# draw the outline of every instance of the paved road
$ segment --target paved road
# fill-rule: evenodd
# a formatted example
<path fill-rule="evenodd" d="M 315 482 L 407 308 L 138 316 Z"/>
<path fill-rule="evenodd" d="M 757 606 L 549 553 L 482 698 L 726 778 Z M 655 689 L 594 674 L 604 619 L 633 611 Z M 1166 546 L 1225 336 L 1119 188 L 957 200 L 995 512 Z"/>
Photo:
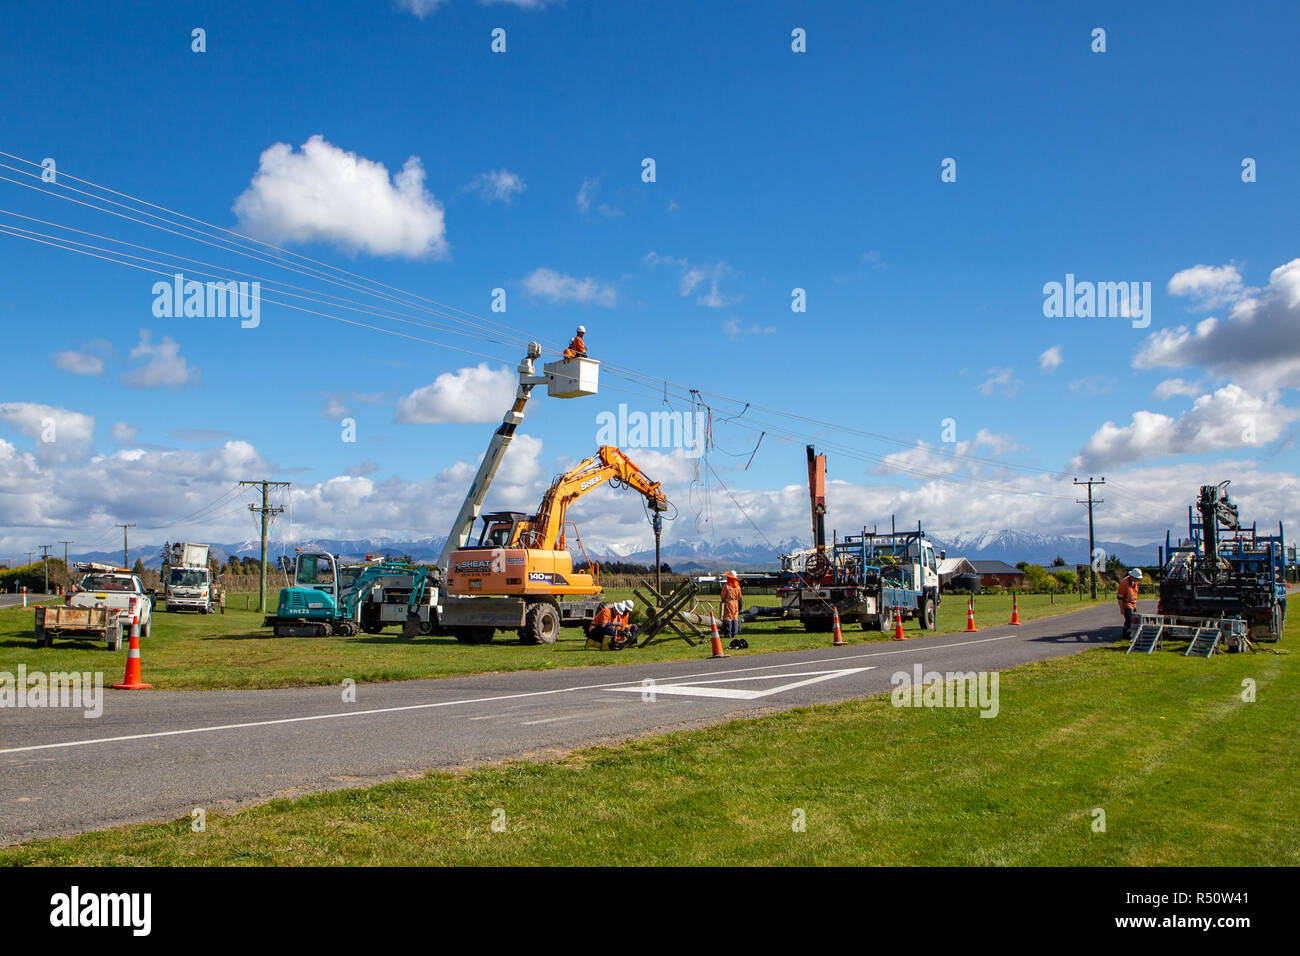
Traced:
<path fill-rule="evenodd" d="M 21 607 L 23 600 L 22 594 L 0 593 L 0 609 L 12 607 Z M 27 596 L 29 606 L 41 601 L 50 599 L 52 595 L 36 594 L 29 593 Z"/>
<path fill-rule="evenodd" d="M 130 822 L 178 818 L 198 805 L 211 811 L 301 792 L 351 786 L 509 757 L 532 756 L 821 702 L 837 701 L 888 692 L 895 671 L 998 671 L 1027 662 L 1073 654 L 1120 638 L 1118 615 L 1110 605 L 1012 626 L 984 627 L 976 635 L 950 634 L 890 643 L 651 664 L 488 675 L 357 686 L 355 703 L 343 702 L 340 687 L 220 692 L 106 692 L 102 716 L 94 720 L 73 709 L 0 709 L 0 844 Z M 646 679 L 655 683 L 654 700 L 643 699 Z"/>

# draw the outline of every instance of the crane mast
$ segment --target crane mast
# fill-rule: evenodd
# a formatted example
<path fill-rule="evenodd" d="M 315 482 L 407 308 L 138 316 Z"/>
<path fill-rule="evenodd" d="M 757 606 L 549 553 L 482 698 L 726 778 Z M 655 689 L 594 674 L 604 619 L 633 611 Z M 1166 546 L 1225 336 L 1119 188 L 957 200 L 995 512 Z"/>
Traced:
<path fill-rule="evenodd" d="M 504 416 L 501 424 L 494 433 L 487 450 L 452 526 L 446 542 L 436 564 L 445 572 L 448 568 L 453 553 L 466 544 L 504 456 L 513 439 L 515 431 L 524 418 L 525 408 L 534 387 L 547 382 L 546 376 L 535 374 L 534 360 L 541 356 L 540 345 L 533 341 L 528 347 L 526 356 L 518 367 L 519 382 L 514 403 Z"/>

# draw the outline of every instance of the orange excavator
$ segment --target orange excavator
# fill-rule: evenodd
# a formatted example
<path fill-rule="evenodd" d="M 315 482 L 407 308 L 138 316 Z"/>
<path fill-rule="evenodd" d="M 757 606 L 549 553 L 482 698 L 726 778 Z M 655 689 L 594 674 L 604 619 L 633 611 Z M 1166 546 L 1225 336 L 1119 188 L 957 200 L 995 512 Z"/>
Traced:
<path fill-rule="evenodd" d="M 477 543 L 453 550 L 447 563 L 444 587 L 449 598 L 487 597 L 523 600 L 523 626 L 518 629 L 524 639 L 540 643 L 554 643 L 562 624 L 589 620 L 599 605 L 598 597 L 602 592 L 598 566 L 588 560 L 589 572 L 574 572 L 566 530 L 572 527 L 575 547 L 586 557 L 575 525 L 566 519 L 570 503 L 601 485 L 630 488 L 644 497 L 649 510 L 658 516 L 670 507 L 658 483 L 651 480 L 619 448 L 601 445 L 596 454 L 554 479 L 534 516 L 519 512 L 495 512 L 482 515 L 483 526 Z M 456 636 L 474 643 L 491 639 L 492 628 L 481 627 L 477 632 L 460 633 Z"/>

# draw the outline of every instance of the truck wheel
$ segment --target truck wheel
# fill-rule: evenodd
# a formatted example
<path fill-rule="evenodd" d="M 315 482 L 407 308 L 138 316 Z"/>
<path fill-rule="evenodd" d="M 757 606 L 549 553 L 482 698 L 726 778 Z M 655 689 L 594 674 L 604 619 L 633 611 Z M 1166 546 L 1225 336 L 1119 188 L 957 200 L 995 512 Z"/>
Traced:
<path fill-rule="evenodd" d="M 924 630 L 931 630 L 935 629 L 935 604 L 933 598 L 927 596 L 923 601 L 920 616 L 920 627 Z"/>
<path fill-rule="evenodd" d="M 482 626 L 480 627 L 465 627 L 456 629 L 454 634 L 458 642 L 468 644 L 484 644 L 491 643 L 495 634 L 495 628 Z"/>
<path fill-rule="evenodd" d="M 146 638 L 151 637 L 152 621 L 151 617 L 145 624 L 141 633 L 141 637 Z"/>
<path fill-rule="evenodd" d="M 532 605 L 527 609 L 524 627 L 519 632 L 525 643 L 550 645 L 556 643 L 561 627 L 561 622 L 558 608 L 547 602 L 540 602 Z"/>

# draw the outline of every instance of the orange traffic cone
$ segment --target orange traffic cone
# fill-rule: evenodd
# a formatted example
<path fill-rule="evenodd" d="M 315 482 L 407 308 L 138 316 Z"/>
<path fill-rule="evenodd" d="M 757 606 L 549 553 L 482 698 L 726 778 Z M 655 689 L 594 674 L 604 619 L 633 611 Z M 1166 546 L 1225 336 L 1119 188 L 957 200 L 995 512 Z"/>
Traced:
<path fill-rule="evenodd" d="M 903 631 L 903 623 L 901 613 L 901 609 L 895 605 L 895 626 L 893 640 L 898 641 L 908 640 Z"/>
<path fill-rule="evenodd" d="M 712 646 L 712 652 L 711 659 L 725 658 L 729 656 L 723 650 L 720 636 L 718 630 L 716 618 L 711 614 Z"/>
<path fill-rule="evenodd" d="M 965 632 L 975 632 L 979 630 L 975 625 L 973 610 L 973 601 L 968 599 L 968 618 Z"/>
<path fill-rule="evenodd" d="M 847 645 L 842 636 L 841 624 L 837 608 L 833 607 L 833 639 L 832 646 L 838 647 Z"/>
<path fill-rule="evenodd" d="M 140 658 L 139 629 L 138 617 L 133 617 L 130 627 L 130 636 L 127 660 L 123 682 L 112 686 L 116 689 L 145 689 L 152 688 L 151 684 L 143 683 Z"/>
<path fill-rule="evenodd" d="M 1021 622 L 1018 615 L 1018 602 L 1016 597 L 1013 593 L 1013 613 L 1009 625 L 1021 626 Z"/>

